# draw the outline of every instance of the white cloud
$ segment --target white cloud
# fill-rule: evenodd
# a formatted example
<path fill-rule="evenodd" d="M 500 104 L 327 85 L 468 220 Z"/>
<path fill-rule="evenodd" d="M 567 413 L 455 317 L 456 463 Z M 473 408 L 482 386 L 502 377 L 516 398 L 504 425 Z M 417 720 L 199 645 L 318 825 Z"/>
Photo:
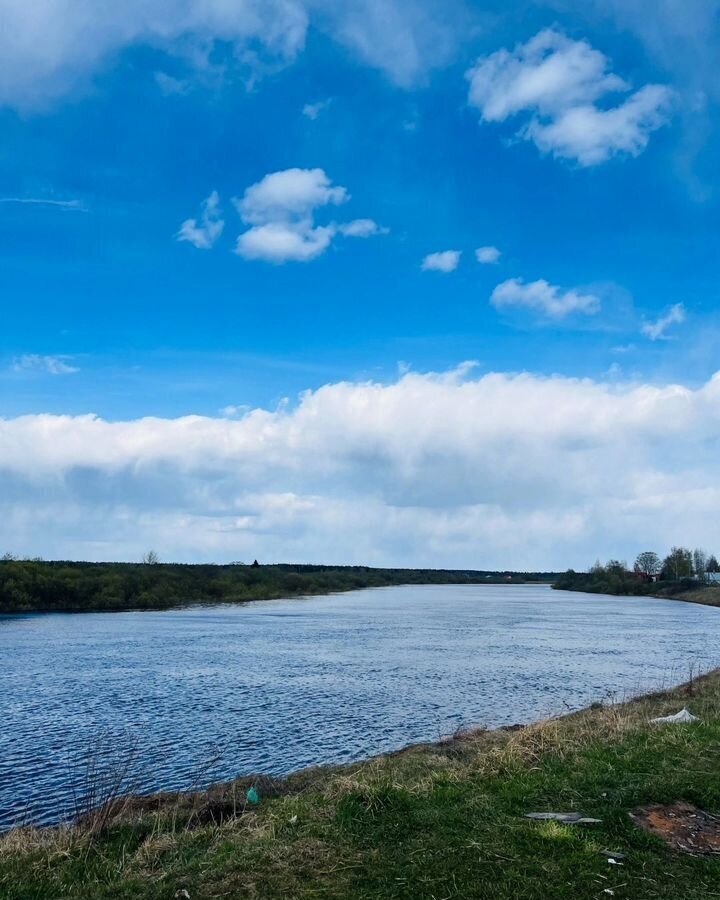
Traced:
<path fill-rule="evenodd" d="M 365 219 L 357 219 L 339 226 L 340 233 L 347 237 L 355 237 L 364 238 L 376 235 L 383 235 L 389 233 L 389 229 L 379 225 L 372 219 L 363 218 Z"/>
<path fill-rule="evenodd" d="M 667 338 L 666 332 L 669 327 L 674 324 L 680 324 L 684 322 L 686 318 L 686 312 L 682 302 L 672 306 L 665 315 L 652 322 L 648 322 L 644 323 L 641 330 L 643 334 L 653 341 Z"/>
<path fill-rule="evenodd" d="M 480 59 L 467 75 L 470 82 L 469 103 L 480 110 L 483 122 L 501 122 L 520 113 L 526 113 L 526 122 L 518 134 L 535 143 L 541 151 L 576 161 L 583 166 L 597 165 L 620 153 L 636 156 L 646 148 L 651 133 L 668 122 L 673 93 L 663 85 L 647 85 L 613 105 L 608 105 L 607 96 L 630 91 L 630 85 L 609 70 L 610 60 L 585 41 L 570 39 L 555 29 L 545 29 L 525 44 L 519 44 L 511 51 L 503 49 Z"/>
<path fill-rule="evenodd" d="M 0 489 L 5 500 L 0 525 L 0 546 L 18 553 L 43 556 L 136 559 L 147 546 L 156 546 L 163 559 L 291 559 L 382 564 L 534 568 L 590 565 L 596 558 L 655 547 L 660 552 L 675 542 L 713 547 L 720 490 L 716 485 L 716 449 L 720 434 L 720 373 L 700 388 L 499 374 L 476 375 L 466 366 L 446 374 L 406 373 L 390 384 L 342 382 L 304 393 L 296 406 L 270 411 L 255 408 L 237 419 L 192 417 L 111 422 L 92 416 L 29 415 L 0 421 Z"/>
<path fill-rule="evenodd" d="M 497 248 L 493 246 L 486 246 L 478 248 L 475 252 L 477 261 L 482 264 L 494 264 L 498 262 L 501 256 L 501 251 Z"/>
<path fill-rule="evenodd" d="M 596 295 L 575 290 L 564 290 L 547 282 L 544 278 L 527 284 L 521 279 L 509 279 L 497 286 L 491 296 L 491 302 L 497 309 L 518 308 L 526 308 L 534 310 L 550 318 L 560 319 L 574 313 L 592 315 L 599 312 L 602 303 Z"/>
<path fill-rule="evenodd" d="M 437 271 L 447 273 L 454 271 L 459 264 L 461 256 L 461 251 L 455 250 L 444 251 L 431 253 L 425 256 L 420 267 L 424 271 Z"/>
<path fill-rule="evenodd" d="M 254 66 L 261 57 L 280 64 L 292 62 L 304 48 L 310 21 L 368 65 L 379 68 L 400 85 L 416 83 L 430 67 L 448 61 L 462 31 L 457 24 L 463 12 L 456 1 L 439 11 L 430 0 L 358 0 L 340 4 L 326 0 L 125 0 L 117 4 L 86 0 L 2 0 L 2 28 L 0 32 L 0 103 L 32 110 L 78 89 L 85 90 L 95 74 L 104 69 L 127 47 L 146 46 L 183 58 L 191 71 L 202 74 L 212 68 L 211 58 L 214 50 L 228 50 L 228 65 Z M 172 86 L 161 79 L 161 87 Z"/>
<path fill-rule="evenodd" d="M 314 259 L 323 254 L 329 247 L 335 234 L 334 226 L 314 227 L 309 223 L 297 224 L 278 222 L 253 227 L 239 236 L 235 251 L 246 260 L 259 260 L 279 264 L 287 262 L 306 262 Z"/>
<path fill-rule="evenodd" d="M 266 175 L 262 180 L 247 189 L 243 198 L 237 205 L 243 220 L 250 224 L 259 225 L 276 220 L 285 220 L 304 219 L 312 215 L 316 209 L 328 205 L 339 205 L 349 200 L 349 195 L 345 187 L 333 185 L 324 171 L 320 168 L 308 169 L 293 168 Z"/>
<path fill-rule="evenodd" d="M 250 406 L 244 405 L 228 405 L 219 410 L 220 414 L 224 417 L 229 418 L 234 418 L 245 414 L 250 411 Z"/>
<path fill-rule="evenodd" d="M 338 233 L 348 237 L 366 237 L 387 232 L 370 219 L 359 219 L 347 223 L 315 225 L 315 214 L 324 207 L 341 205 L 351 198 L 345 187 L 334 185 L 322 169 L 307 169 L 293 168 L 266 175 L 261 181 L 249 187 L 236 205 L 243 221 L 251 227 L 240 235 L 237 241 L 236 252 L 247 260 L 261 260 L 277 264 L 290 261 L 306 262 L 316 258 L 326 251 Z"/>
<path fill-rule="evenodd" d="M 312 103 L 306 103 L 302 109 L 302 114 L 307 118 L 313 121 L 317 119 L 321 113 L 331 105 L 332 99 L 326 99 Z"/>
<path fill-rule="evenodd" d="M 218 193 L 214 190 L 203 203 L 200 220 L 193 218 L 183 222 L 176 236 L 177 240 L 191 242 L 197 249 L 211 249 L 223 232 L 224 226 Z"/>
<path fill-rule="evenodd" d="M 15 360 L 12 367 L 16 373 L 20 373 L 39 372 L 56 376 L 61 375 L 73 374 L 80 370 L 76 367 L 71 365 L 66 361 L 70 358 L 66 356 L 54 356 L 34 354 L 26 354 Z"/>
<path fill-rule="evenodd" d="M 35 206 L 44 206 L 53 207 L 64 210 L 83 212 L 89 212 L 81 200 L 59 200 L 42 198 L 26 197 L 1 197 L 0 203 L 9 204 L 17 204 Z"/>

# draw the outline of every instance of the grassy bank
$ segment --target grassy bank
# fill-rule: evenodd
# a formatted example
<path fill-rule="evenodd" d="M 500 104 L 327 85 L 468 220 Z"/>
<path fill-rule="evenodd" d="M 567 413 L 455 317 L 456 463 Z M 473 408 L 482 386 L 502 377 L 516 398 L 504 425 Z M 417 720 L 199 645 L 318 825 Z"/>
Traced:
<path fill-rule="evenodd" d="M 161 609 L 184 605 L 262 600 L 406 584 L 426 584 L 521 583 L 527 581 L 552 581 L 557 573 L 514 573 L 459 570 L 407 569 L 385 569 L 355 566 L 337 567 L 314 565 L 202 565 L 56 562 L 0 559 L 0 613 L 57 611 L 66 612 Z"/>
<path fill-rule="evenodd" d="M 679 600 L 713 606 L 720 606 L 720 584 L 712 583 L 704 583 L 689 578 L 676 581 L 665 581 L 649 582 L 641 580 L 633 573 L 601 569 L 584 573 L 569 571 L 558 577 L 553 583 L 553 589 L 619 596 L 645 596 L 666 599 Z"/>
<path fill-rule="evenodd" d="M 0 839 L 0 895 L 7 900 L 122 900 L 162 900 L 189 895 L 192 900 L 223 898 L 370 898 L 535 900 L 619 897 L 688 900 L 720 896 L 720 858 L 678 852 L 637 826 L 629 814 L 647 805 L 685 800 L 711 812 L 720 812 L 720 671 L 688 686 L 619 706 L 601 707 L 515 731 L 475 732 L 438 745 L 418 747 L 343 769 L 307 771 L 284 782 L 255 782 L 262 799 L 257 807 L 245 809 L 247 780 L 202 794 L 127 804 L 105 828 L 85 826 L 44 832 L 16 831 Z M 599 825 L 576 826 L 528 821 L 522 815 L 530 811 L 576 811 L 603 820 Z M 676 711 L 685 704 L 703 720 L 699 724 L 652 726 L 650 717 Z M 603 851 L 625 854 L 621 865 L 611 865 Z"/>

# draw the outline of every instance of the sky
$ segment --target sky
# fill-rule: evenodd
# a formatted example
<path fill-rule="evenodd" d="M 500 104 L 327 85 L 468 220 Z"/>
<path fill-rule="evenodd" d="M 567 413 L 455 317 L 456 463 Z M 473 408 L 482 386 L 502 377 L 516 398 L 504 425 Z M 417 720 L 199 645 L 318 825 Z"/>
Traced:
<path fill-rule="evenodd" d="M 0 514 L 0 552 L 53 559 L 136 560 L 153 547 L 163 561 L 271 561 L 534 570 L 585 568 L 597 560 L 687 544 L 719 553 L 720 313 L 718 306 L 720 0 L 656 0 L 651 17 L 644 0 L 347 0 L 131 0 L 110 6 L 87 0 L 0 0 Z"/>

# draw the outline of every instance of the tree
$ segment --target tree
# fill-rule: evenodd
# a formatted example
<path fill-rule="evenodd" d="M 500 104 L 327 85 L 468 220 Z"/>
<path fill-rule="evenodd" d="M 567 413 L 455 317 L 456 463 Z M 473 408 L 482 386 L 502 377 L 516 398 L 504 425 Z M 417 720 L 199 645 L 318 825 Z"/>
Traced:
<path fill-rule="evenodd" d="M 640 553 L 636 559 L 634 566 L 634 572 L 650 577 L 656 575 L 661 571 L 661 563 L 657 553 L 650 551 L 646 551 Z"/>
<path fill-rule="evenodd" d="M 698 548 L 693 551 L 693 562 L 695 574 L 699 580 L 704 581 L 707 569 L 707 557 L 704 551 Z"/>
<path fill-rule="evenodd" d="M 662 574 L 664 579 L 669 580 L 680 580 L 684 578 L 691 578 L 694 572 L 692 552 L 689 549 L 680 547 L 673 547 L 668 555 L 663 562 Z"/>
<path fill-rule="evenodd" d="M 720 565 L 715 555 L 711 554 L 707 559 L 706 568 L 706 572 L 711 573 L 716 573 L 720 572 Z"/>
<path fill-rule="evenodd" d="M 145 553 L 142 559 L 142 563 L 148 565 L 155 565 L 159 563 L 159 556 L 153 549 Z"/>

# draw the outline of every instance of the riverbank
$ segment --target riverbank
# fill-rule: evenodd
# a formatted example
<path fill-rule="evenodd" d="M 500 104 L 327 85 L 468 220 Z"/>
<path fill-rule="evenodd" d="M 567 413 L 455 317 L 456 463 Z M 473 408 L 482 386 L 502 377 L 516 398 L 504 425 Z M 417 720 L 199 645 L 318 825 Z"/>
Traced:
<path fill-rule="evenodd" d="M 614 596 L 643 596 L 661 599 L 678 600 L 712 606 L 720 606 L 720 583 L 703 583 L 693 579 L 667 582 L 663 581 L 653 582 L 642 581 L 632 573 L 626 573 L 622 576 L 612 577 L 606 572 L 597 573 L 593 571 L 584 574 L 570 571 L 565 573 L 552 583 L 553 589 L 558 590 Z"/>
<path fill-rule="evenodd" d="M 71 829 L 15 831 L 0 838 L 0 895 L 9 900 L 117 900 L 123 898 L 145 900 L 244 898 L 413 898 L 468 898 L 510 900 L 616 897 L 696 900 L 720 894 L 720 857 L 672 850 L 663 840 L 642 830 L 629 815 L 653 805 L 684 801 L 712 813 L 720 812 L 720 669 L 687 685 L 616 706 L 602 706 L 517 730 L 466 733 L 439 744 L 419 746 L 345 768 L 309 770 L 279 782 L 246 779 L 202 793 L 119 803 L 106 822 L 101 815 Z M 602 821 L 588 826 L 531 821 L 523 817 L 530 811 L 575 811 Z M 649 719 L 677 711 L 687 705 L 700 723 L 656 726 Z M 260 803 L 249 804 L 246 791 L 254 786 Z"/>
<path fill-rule="evenodd" d="M 558 573 L 523 573 L 465 570 L 387 569 L 358 566 L 293 565 L 287 564 L 262 565 L 254 564 L 207 565 L 62 562 L 2 559 L 0 563 L 0 613 L 129 611 L 206 604 L 233 603 L 334 593 L 368 588 L 418 584 L 486 584 L 551 583 Z"/>

